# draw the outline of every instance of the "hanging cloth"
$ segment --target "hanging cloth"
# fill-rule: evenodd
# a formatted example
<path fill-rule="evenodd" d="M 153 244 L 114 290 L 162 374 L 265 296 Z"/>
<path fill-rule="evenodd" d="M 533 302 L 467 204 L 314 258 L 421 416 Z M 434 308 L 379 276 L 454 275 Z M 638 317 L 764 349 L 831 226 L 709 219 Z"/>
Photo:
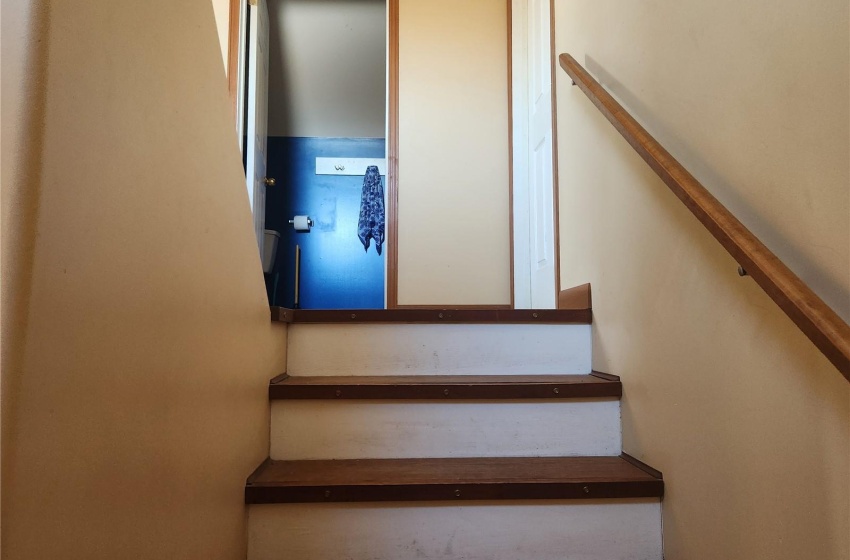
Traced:
<path fill-rule="evenodd" d="M 362 189 L 360 211 L 358 226 L 358 236 L 364 246 L 365 251 L 369 251 L 370 239 L 374 239 L 376 250 L 379 256 L 382 251 L 382 245 L 384 241 L 385 225 L 384 192 L 380 174 L 377 166 L 368 166 L 365 175 Z"/>

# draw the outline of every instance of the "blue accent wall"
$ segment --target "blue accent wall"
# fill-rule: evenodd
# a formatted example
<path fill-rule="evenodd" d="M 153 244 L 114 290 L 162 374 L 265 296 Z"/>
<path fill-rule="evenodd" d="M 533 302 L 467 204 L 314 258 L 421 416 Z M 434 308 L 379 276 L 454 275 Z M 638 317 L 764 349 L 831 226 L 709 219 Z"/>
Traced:
<path fill-rule="evenodd" d="M 294 303 L 294 257 L 296 244 L 301 246 L 301 309 L 327 309 L 384 308 L 384 255 L 378 255 L 372 242 L 367 253 L 358 237 L 358 224 L 363 177 L 315 175 L 315 157 L 347 157 L 384 158 L 385 142 L 381 139 L 314 138 L 268 137 L 267 176 L 276 178 L 276 186 L 267 188 L 266 209 L 266 228 L 282 233 L 273 272 L 280 274 L 274 303 L 291 308 Z M 315 222 L 310 233 L 297 233 L 288 222 L 294 215 L 309 215 Z"/>

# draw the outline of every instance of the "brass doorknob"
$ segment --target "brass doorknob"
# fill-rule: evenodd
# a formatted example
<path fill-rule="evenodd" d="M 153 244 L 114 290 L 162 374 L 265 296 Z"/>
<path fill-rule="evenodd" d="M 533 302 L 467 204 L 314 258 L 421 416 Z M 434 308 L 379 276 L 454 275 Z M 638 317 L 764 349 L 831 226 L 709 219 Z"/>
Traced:
<path fill-rule="evenodd" d="M 276 181 L 275 178 L 269 178 L 267 177 L 263 179 L 266 186 L 274 186 L 276 185 Z"/>

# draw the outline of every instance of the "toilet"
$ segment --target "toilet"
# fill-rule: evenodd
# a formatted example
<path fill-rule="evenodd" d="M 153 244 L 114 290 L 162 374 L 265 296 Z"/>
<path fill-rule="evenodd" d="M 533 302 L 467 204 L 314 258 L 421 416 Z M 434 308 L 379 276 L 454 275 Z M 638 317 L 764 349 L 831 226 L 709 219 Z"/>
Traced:
<path fill-rule="evenodd" d="M 265 229 L 264 232 L 264 240 L 262 260 L 262 264 L 264 273 L 271 273 L 274 266 L 280 235 L 277 231 Z"/>

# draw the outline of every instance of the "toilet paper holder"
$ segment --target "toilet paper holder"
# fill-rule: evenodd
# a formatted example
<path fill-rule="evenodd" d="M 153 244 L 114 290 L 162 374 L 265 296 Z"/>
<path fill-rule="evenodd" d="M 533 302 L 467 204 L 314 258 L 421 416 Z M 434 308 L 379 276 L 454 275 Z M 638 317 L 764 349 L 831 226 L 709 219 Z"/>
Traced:
<path fill-rule="evenodd" d="M 313 220 L 307 216 L 296 216 L 288 222 L 292 224 L 296 231 L 309 231 L 314 225 Z"/>

